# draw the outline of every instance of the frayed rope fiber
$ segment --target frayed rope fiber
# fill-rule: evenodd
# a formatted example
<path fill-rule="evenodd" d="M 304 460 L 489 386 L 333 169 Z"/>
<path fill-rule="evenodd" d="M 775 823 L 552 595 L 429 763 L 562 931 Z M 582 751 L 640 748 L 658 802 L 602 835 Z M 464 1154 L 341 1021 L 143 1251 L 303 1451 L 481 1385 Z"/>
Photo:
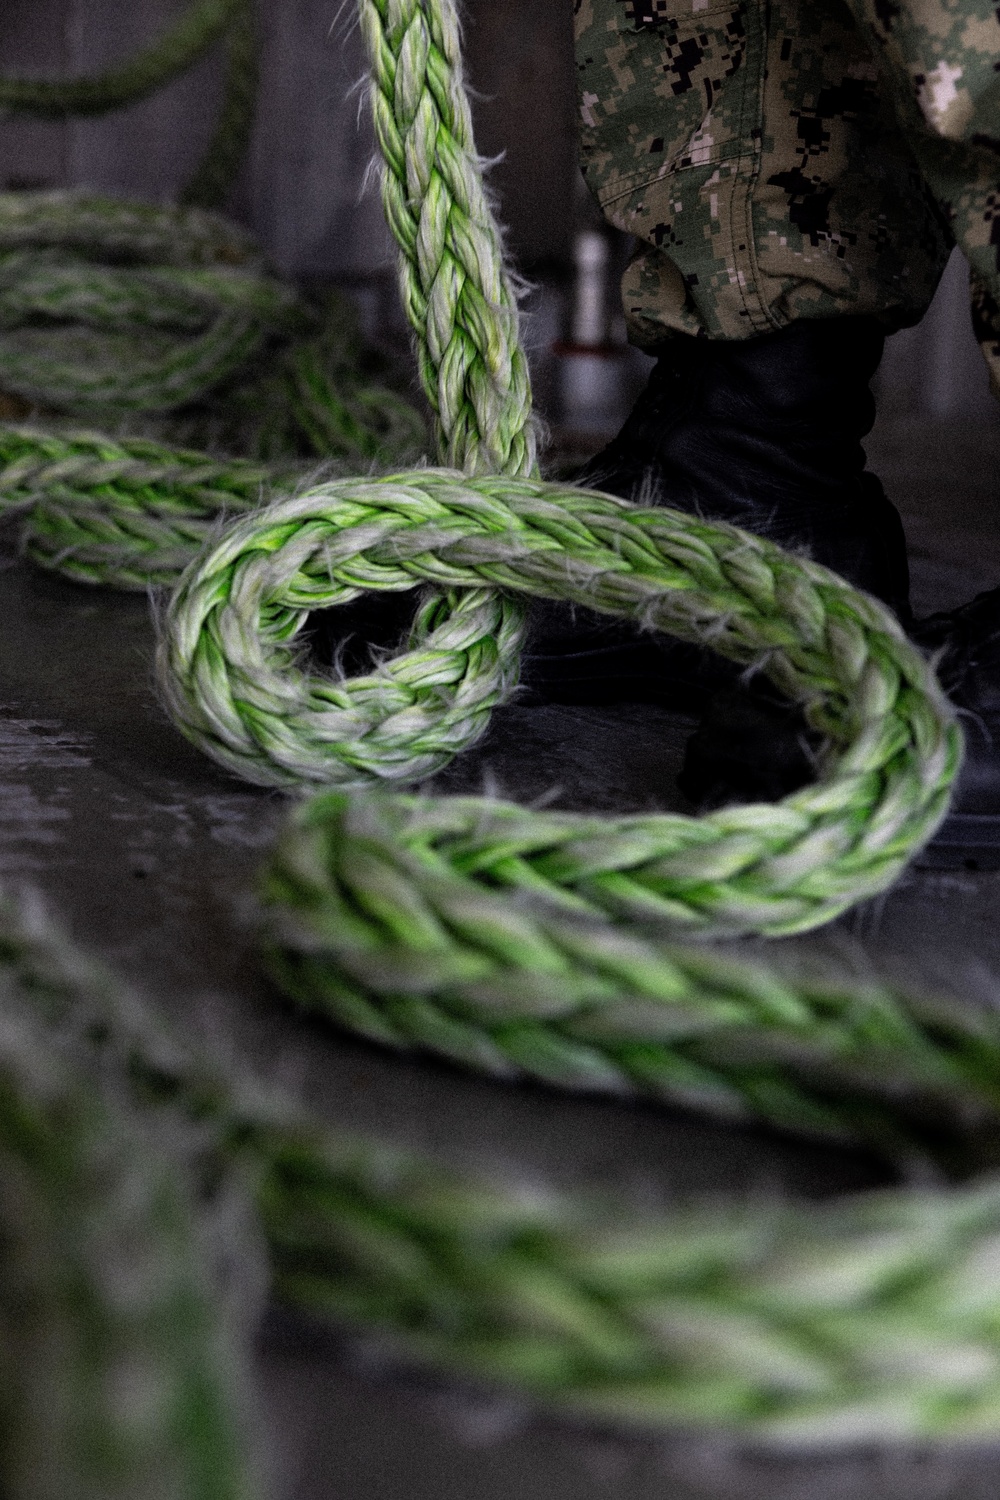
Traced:
<path fill-rule="evenodd" d="M 804 1206 L 778 1202 L 678 1203 L 666 1216 L 474 1175 L 315 1124 L 275 1088 L 169 1034 L 144 1003 L 71 948 L 31 905 L 0 900 L 0 1122 L 0 1175 L 10 1163 L 20 1175 L 20 1200 L 50 1236 L 0 1274 L 0 1316 L 6 1319 L 27 1276 L 37 1292 L 22 1330 L 28 1371 L 0 1361 L 0 1382 L 45 1397 L 19 1407 L 15 1444 L 0 1447 L 0 1476 L 13 1500 L 154 1499 L 169 1474 L 181 1493 L 212 1500 L 253 1494 L 246 1476 L 248 1322 L 256 1308 L 253 1234 L 240 1227 L 239 1197 L 250 1196 L 266 1248 L 273 1288 L 283 1298 L 349 1325 L 383 1331 L 403 1356 L 489 1384 L 520 1387 L 556 1411 L 632 1427 L 712 1427 L 785 1448 L 836 1451 L 863 1445 L 994 1438 L 1000 1418 L 1000 1331 L 996 1314 L 1000 1257 L 1000 1185 L 992 1179 L 949 1191 L 877 1191 L 841 1204 Z M 157 1420 L 127 1425 L 132 1410 L 101 1377 L 123 1359 L 158 1391 Z M 225 1239 L 230 1282 L 210 1301 L 220 1201 L 235 1183 L 238 1207 Z M 157 1274 L 122 1300 L 103 1271 L 121 1255 L 134 1272 L 153 1257 Z M 39 1325 L 50 1319 L 74 1383 L 54 1383 Z M 163 1437 L 178 1398 L 199 1415 Z"/>
<path fill-rule="evenodd" d="M 189 565 L 166 615 L 159 656 L 164 692 L 183 731 L 231 770 L 263 785 L 328 787 L 296 810 L 265 875 L 265 959 L 289 996 L 384 1045 L 424 1048 L 496 1075 L 644 1094 L 903 1154 L 937 1151 L 945 1166 L 976 1167 L 996 1130 L 1000 1039 L 995 1021 L 868 986 L 774 973 L 677 936 L 806 931 L 888 885 L 939 823 L 960 758 L 960 735 L 930 669 L 887 611 L 823 569 L 731 528 L 540 481 L 516 301 L 473 144 L 453 0 L 361 0 L 389 223 L 401 246 L 401 285 L 444 468 L 330 481 L 252 511 L 283 482 L 268 466 L 172 450 L 152 439 L 7 429 L 4 503 L 31 511 L 28 551 L 93 582 L 166 581 L 221 514 L 237 514 Z M 995 1436 L 1000 1415 L 1000 1193 L 994 1180 L 936 1192 L 893 1191 L 829 1209 L 757 1203 L 679 1207 L 668 1219 L 623 1220 L 621 1210 L 464 1179 L 418 1160 L 322 1132 L 221 1066 L 209 1067 L 158 1035 L 138 1006 L 14 919 L 0 934 L 0 954 L 45 1025 L 136 1112 L 198 1122 L 223 1160 L 249 1173 L 278 1293 L 316 1311 L 390 1334 L 408 1354 L 492 1383 L 517 1385 L 556 1408 L 633 1424 L 709 1425 L 780 1443 L 824 1445 Z M 803 707 L 828 744 L 817 783 L 776 806 L 733 808 L 699 820 L 664 814 L 612 819 L 536 812 L 481 798 L 431 799 L 363 789 L 425 777 L 473 742 L 515 685 L 526 599 L 576 601 L 706 645 L 762 670 Z M 352 681 L 311 670 L 299 645 L 308 614 L 370 591 L 420 591 L 405 649 Z M 325 431 L 330 409 L 306 359 L 294 398 Z M 67 246 L 104 212 L 51 200 Z M 162 236 L 163 222 L 123 206 L 117 233 Z M 196 216 L 188 222 L 213 263 L 214 223 Z M 162 304 L 189 310 L 183 277 Z M 112 288 L 120 304 L 141 300 L 133 281 Z M 228 1458 L 229 1428 L 210 1438 Z"/>

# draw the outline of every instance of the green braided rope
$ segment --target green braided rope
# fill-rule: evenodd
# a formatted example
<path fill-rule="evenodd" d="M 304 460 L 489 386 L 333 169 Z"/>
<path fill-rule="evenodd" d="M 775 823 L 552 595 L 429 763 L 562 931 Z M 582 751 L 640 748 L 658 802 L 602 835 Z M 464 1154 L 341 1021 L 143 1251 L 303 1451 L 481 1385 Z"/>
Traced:
<path fill-rule="evenodd" d="M 386 387 L 361 385 L 338 370 L 323 339 L 298 343 L 289 353 L 282 397 L 290 419 L 307 438 L 316 454 L 335 455 L 385 467 L 403 456 L 419 457 L 426 441 L 426 428 L 422 417 L 410 403 Z"/>
<path fill-rule="evenodd" d="M 960 754 L 954 719 L 927 665 L 886 610 L 825 570 L 733 528 L 713 526 L 665 509 L 644 510 L 612 497 L 526 480 L 465 477 L 450 471 L 430 470 L 375 480 L 340 480 L 236 522 L 187 572 L 169 606 L 159 657 L 160 682 L 175 721 L 205 752 L 247 779 L 272 786 L 323 780 L 352 786 L 424 776 L 483 731 L 486 707 L 505 694 L 513 663 L 480 635 L 456 638 L 457 652 L 441 655 L 436 641 L 391 661 L 358 683 L 332 681 L 297 664 L 294 639 L 312 610 L 348 601 L 364 589 L 406 589 L 425 581 L 440 589 L 502 589 L 589 605 L 713 646 L 738 662 L 762 661 L 771 680 L 806 704 L 808 720 L 835 744 L 818 783 L 775 807 L 753 807 L 699 820 L 666 817 L 633 824 L 581 819 L 584 880 L 607 863 L 605 904 L 625 914 L 781 933 L 816 925 L 889 884 L 942 817 Z M 663 895 L 641 876 L 632 896 L 622 891 L 615 850 L 633 843 L 624 859 L 662 871 Z M 526 842 L 545 843 L 549 818 L 526 814 Z M 474 672 L 488 668 L 474 718 L 467 713 Z"/>
<path fill-rule="evenodd" d="M 943 1151 L 1000 1107 L 1000 1025 L 994 1017 L 855 980 L 776 969 L 709 946 L 682 945 L 654 928 L 616 925 L 613 917 L 668 915 L 684 930 L 717 922 L 716 901 L 731 908 L 756 884 L 752 914 L 739 914 L 765 931 L 768 899 L 778 928 L 820 921 L 814 897 L 766 892 L 752 861 L 744 808 L 719 815 L 714 843 L 693 841 L 707 830 L 667 815 L 614 820 L 543 814 L 480 799 L 377 798 L 330 793 L 302 805 L 279 840 L 264 878 L 265 958 L 278 987 L 296 1002 L 383 1046 L 426 1051 L 502 1079 L 526 1078 L 574 1090 L 643 1096 L 737 1119 L 757 1119 L 787 1129 L 889 1148 Z M 743 871 L 724 882 L 704 878 L 704 866 L 723 867 L 738 844 Z"/>
<path fill-rule="evenodd" d="M 187 10 L 147 49 L 100 75 L 63 79 L 0 77 L 0 109 L 57 118 L 67 115 L 91 115 L 111 112 L 143 99 L 192 66 L 249 9 L 248 0 L 194 0 Z"/>
<path fill-rule="evenodd" d="M 823 570 L 731 529 L 533 481 L 528 391 L 513 307 L 468 128 L 453 8 L 443 0 L 363 0 L 362 17 L 375 57 L 375 112 L 388 159 L 385 202 L 404 249 L 403 287 L 445 454 L 469 469 L 335 482 L 239 521 L 191 566 L 171 607 L 160 659 L 183 728 L 229 766 L 268 784 L 331 780 L 345 786 L 423 776 L 473 740 L 515 679 L 523 595 L 582 601 L 763 666 L 830 741 L 818 784 L 775 808 L 736 809 L 701 821 L 667 817 L 606 820 L 539 815 L 489 802 L 351 798 L 334 793 L 301 812 L 269 875 L 271 961 L 293 994 L 372 1037 L 577 1087 L 630 1088 L 848 1138 L 874 1136 L 890 1150 L 943 1132 L 949 1157 L 996 1119 L 996 1030 L 987 1020 L 958 1020 L 884 991 L 781 978 L 611 925 L 618 917 L 705 931 L 802 931 L 887 885 L 940 819 L 960 753 L 956 729 L 928 668 L 884 611 Z M 367 1145 L 329 1138 L 255 1102 L 243 1085 L 162 1056 L 146 1067 L 148 1035 L 92 1024 L 80 1040 L 144 1097 L 223 1122 L 228 1148 L 262 1163 L 259 1200 L 279 1291 L 309 1306 L 392 1333 L 410 1353 L 491 1381 L 514 1382 L 556 1406 L 643 1423 L 711 1424 L 776 1440 L 841 1445 L 878 1438 L 960 1437 L 995 1432 L 1000 1361 L 995 1268 L 1000 1196 L 994 1184 L 936 1195 L 888 1194 L 833 1209 L 691 1207 L 669 1221 L 622 1225 L 621 1214 L 468 1182 Z M 308 612 L 373 589 L 411 589 L 428 583 L 407 652 L 353 683 L 321 678 L 296 661 L 296 639 Z M 110 456 L 91 438 L 63 461 L 92 464 L 77 493 L 113 492 L 108 509 L 156 510 L 159 493 L 130 487 L 130 464 L 171 462 L 123 445 Z M 192 455 L 173 461 L 180 510 L 198 472 Z M 203 482 L 239 491 L 217 472 Z"/>
<path fill-rule="evenodd" d="M 152 585 L 171 585 L 216 531 L 223 516 L 258 509 L 276 484 L 288 484 L 299 466 L 261 464 L 233 459 L 222 460 L 140 438 L 114 440 L 103 435 L 76 431 L 58 434 L 22 426 L 0 426 L 0 514 L 21 509 L 30 512 L 23 533 L 24 549 L 33 562 L 83 583 L 96 583 L 120 589 L 146 590 Z"/>
<path fill-rule="evenodd" d="M 251 602 L 264 581 L 262 569 L 246 569 L 228 555 L 201 575 L 195 562 L 169 606 L 159 658 L 160 682 L 175 720 L 199 746 L 249 781 L 291 786 L 307 781 L 365 785 L 373 778 L 410 781 L 437 771 L 485 732 L 492 708 L 507 697 L 515 684 L 524 614 L 516 602 L 492 590 L 474 587 L 433 596 L 419 608 L 404 652 L 381 664 L 370 676 L 346 680 L 311 674 L 296 665 L 295 637 L 313 608 L 357 597 L 365 588 L 360 579 L 313 588 L 311 602 L 276 591 L 258 615 Z M 282 524 L 258 550 L 265 532 L 254 530 L 253 548 L 265 569 L 278 544 L 311 535 L 285 508 L 296 502 L 284 500 Z M 238 577 L 246 580 L 249 613 L 227 608 L 225 597 Z M 322 573 L 328 565 L 331 535 L 319 535 L 314 553 Z M 315 511 L 316 496 L 308 495 L 305 508 Z M 224 547 L 230 547 L 236 532 L 229 530 Z M 236 653 L 230 676 L 226 658 Z M 365 482 L 344 481 L 349 490 Z M 274 506 L 262 514 L 277 517 Z"/>
<path fill-rule="evenodd" d="M 613 1204 L 603 1212 L 566 1198 L 429 1173 L 426 1164 L 357 1151 L 353 1158 L 305 1146 L 278 1155 L 264 1183 L 263 1208 L 279 1295 L 354 1326 L 382 1328 L 411 1357 L 488 1382 L 529 1392 L 548 1408 L 634 1427 L 733 1431 L 771 1445 L 837 1451 L 921 1441 L 994 1440 L 1000 1415 L 1000 1340 L 997 1331 L 1000 1187 L 990 1179 L 962 1192 L 872 1194 L 863 1200 L 814 1209 L 758 1202 L 729 1207 L 685 1204 L 667 1218 L 640 1221 Z"/>
<path fill-rule="evenodd" d="M 52 1027 L 41 1018 L 54 993 L 79 994 L 106 982 L 60 944 L 30 910 L 19 910 L 4 896 L 0 922 L 0 1483 L 7 1500 L 151 1500 L 169 1494 L 200 1500 L 245 1500 L 255 1489 L 248 1461 L 245 1348 L 254 1306 L 245 1280 L 228 1294 L 228 1309 L 219 1305 L 227 1289 L 218 1272 L 244 1254 L 233 1169 L 221 1160 L 214 1181 L 198 1162 L 219 1148 L 206 1127 L 148 1100 L 138 1108 L 126 1080 L 94 1066 L 65 1035 L 71 1026 Z"/>
<path fill-rule="evenodd" d="M 267 274 L 259 251 L 247 233 L 215 215 L 191 208 L 164 208 L 61 193 L 0 195 L 0 387 L 30 405 L 119 421 L 129 411 L 165 434 L 221 446 L 223 442 L 281 463 L 266 476 L 272 480 L 297 457 L 361 463 L 410 461 L 421 452 L 425 433 L 423 419 L 406 400 L 380 383 L 378 368 L 362 375 L 367 358 L 348 306 L 332 294 L 321 304 L 306 303 L 291 286 Z M 90 438 L 81 439 L 72 518 L 66 518 L 66 489 L 58 472 L 41 543 L 28 549 L 40 560 L 76 559 L 83 530 L 122 531 L 112 555 L 101 551 L 70 567 L 76 577 L 130 587 L 175 580 L 208 533 L 205 527 L 150 549 L 135 486 L 117 516 L 114 497 L 95 476 L 91 520 L 81 488 L 91 459 Z M 177 514 L 176 473 L 192 463 L 222 472 L 216 459 L 169 452 L 165 444 L 156 458 L 149 449 L 140 454 L 145 518 L 157 533 L 164 513 Z M 64 459 L 72 461 L 72 431 L 57 439 L 38 434 L 36 499 L 52 458 L 51 443 L 62 442 Z M 29 436 L 24 428 L 0 435 L 0 461 L 25 461 Z M 247 477 L 236 460 L 229 490 L 245 489 Z M 200 521 L 207 513 L 203 494 L 194 513 Z"/>
<path fill-rule="evenodd" d="M 437 446 L 441 461 L 470 473 L 500 472 L 527 476 L 535 471 L 535 439 L 531 421 L 531 391 L 526 358 L 520 345 L 516 294 L 503 261 L 497 227 L 487 202 L 462 77 L 460 34 L 454 5 L 414 0 L 363 0 L 359 12 L 372 69 L 371 95 L 375 127 L 383 161 L 382 192 L 387 221 L 401 249 L 400 278 L 403 305 L 414 332 L 420 379 L 437 421 Z"/>
<path fill-rule="evenodd" d="M 748 1199 L 737 1205 L 685 1202 L 660 1215 L 472 1176 L 310 1124 L 293 1104 L 218 1059 L 207 1061 L 168 1035 L 143 1006 L 37 922 L 0 922 L 0 958 L 9 990 L 14 982 L 34 1006 L 33 1022 L 73 1049 L 85 1077 L 115 1081 L 132 1112 L 152 1111 L 152 1126 L 194 1119 L 224 1160 L 251 1168 L 276 1291 L 288 1300 L 354 1326 L 383 1329 L 403 1354 L 489 1383 L 526 1389 L 552 1409 L 643 1427 L 718 1427 L 772 1444 L 838 1451 L 876 1443 L 992 1439 L 1000 1405 L 999 1185 L 993 1180 L 934 1192 L 879 1192 L 828 1207 Z M 61 1311 L 71 1329 L 81 1309 L 70 1302 Z"/>

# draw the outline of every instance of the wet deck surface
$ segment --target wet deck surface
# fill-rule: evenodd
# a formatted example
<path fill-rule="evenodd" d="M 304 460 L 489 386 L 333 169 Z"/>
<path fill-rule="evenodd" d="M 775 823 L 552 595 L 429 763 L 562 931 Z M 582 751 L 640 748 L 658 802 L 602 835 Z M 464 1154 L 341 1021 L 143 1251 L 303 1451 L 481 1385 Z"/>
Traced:
<path fill-rule="evenodd" d="M 185 1029 L 225 1035 L 259 1070 L 293 1083 L 325 1119 L 480 1167 L 564 1186 L 613 1189 L 639 1205 L 655 1204 L 680 1191 L 755 1189 L 816 1196 L 873 1182 L 875 1169 L 862 1159 L 624 1102 L 581 1099 L 483 1081 L 426 1061 L 390 1056 L 294 1015 L 265 985 L 255 960 L 252 891 L 256 871 L 284 812 L 281 798 L 240 785 L 216 770 L 174 732 L 156 701 L 151 672 L 153 635 L 146 599 L 83 591 L 18 562 L 7 531 L 0 583 L 0 877 L 37 886 L 80 943 L 104 955 Z M 547 1423 L 517 1403 L 399 1375 L 371 1347 L 275 1314 L 261 1343 L 261 1376 L 271 1428 L 275 1500 L 544 1500 L 647 1500 L 765 1496 L 769 1500 L 996 1495 L 995 1455 L 879 1457 L 769 1463 L 713 1442 L 624 1438 Z M 489 786 L 525 800 L 559 794 L 571 804 L 605 810 L 669 805 L 688 723 L 654 707 L 533 708 L 517 703 L 498 713 L 488 738 L 461 766 L 465 787 Z M 904 515 L 913 548 L 915 595 L 920 611 L 947 605 L 1000 581 L 1000 428 L 945 430 L 916 425 L 877 436 L 872 457 Z M 989 996 L 1000 973 L 1000 874 L 920 871 L 816 941 L 890 970 L 901 967 L 953 992 Z"/>

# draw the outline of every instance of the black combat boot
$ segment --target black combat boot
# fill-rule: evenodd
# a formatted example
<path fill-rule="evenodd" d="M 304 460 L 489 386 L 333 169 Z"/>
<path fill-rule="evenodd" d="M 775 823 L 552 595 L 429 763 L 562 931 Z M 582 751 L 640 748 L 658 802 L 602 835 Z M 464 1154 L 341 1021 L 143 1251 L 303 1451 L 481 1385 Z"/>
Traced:
<path fill-rule="evenodd" d="M 800 321 L 778 332 L 736 343 L 678 336 L 663 345 L 646 388 L 618 436 L 577 476 L 581 484 L 646 503 L 663 504 L 734 524 L 809 555 L 888 603 L 904 621 L 908 619 L 908 573 L 902 525 L 876 477 L 866 472 L 861 440 L 873 426 L 876 405 L 868 387 L 883 352 L 884 330 L 872 317 Z M 573 703 L 649 699 L 680 708 L 699 707 L 736 674 L 711 654 L 582 611 L 560 631 L 555 611 L 543 609 L 524 664 L 524 682 L 540 699 Z"/>

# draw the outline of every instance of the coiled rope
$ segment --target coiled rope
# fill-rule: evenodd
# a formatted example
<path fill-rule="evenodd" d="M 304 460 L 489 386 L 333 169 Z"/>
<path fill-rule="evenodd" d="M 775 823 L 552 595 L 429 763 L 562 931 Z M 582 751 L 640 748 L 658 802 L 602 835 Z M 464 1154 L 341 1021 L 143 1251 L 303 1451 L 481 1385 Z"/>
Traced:
<path fill-rule="evenodd" d="M 267 875 L 270 962 L 289 993 L 380 1042 L 426 1047 L 498 1074 L 527 1074 L 575 1087 L 624 1088 L 907 1151 L 940 1126 L 969 1163 L 996 1121 L 997 1027 L 990 1017 L 957 1017 L 882 990 L 784 978 L 662 934 L 805 930 L 888 884 L 940 819 L 960 755 L 956 727 L 930 672 L 888 613 L 823 570 L 728 528 L 538 481 L 515 299 L 482 186 L 462 84 L 458 28 L 451 0 L 361 0 L 390 222 L 403 250 L 402 286 L 444 460 L 457 468 L 333 482 L 241 518 L 189 567 L 169 611 L 160 664 L 181 727 L 224 763 L 267 785 L 325 781 L 347 787 L 423 776 L 473 740 L 514 682 L 524 596 L 574 599 L 720 648 L 797 696 L 830 744 L 817 784 L 776 807 L 733 809 L 703 821 L 664 816 L 609 820 L 533 813 L 491 801 L 326 794 L 298 810 Z M 896 1192 L 829 1209 L 696 1207 L 638 1226 L 568 1201 L 505 1193 L 254 1108 L 224 1071 L 209 1084 L 185 1062 L 143 1065 L 149 1038 L 98 985 L 104 1019 L 75 1033 L 112 1073 L 201 1120 L 225 1121 L 226 1149 L 259 1164 L 258 1200 L 278 1291 L 308 1306 L 393 1333 L 410 1353 L 491 1381 L 514 1382 L 557 1406 L 637 1423 L 712 1424 L 781 1441 L 832 1444 L 995 1433 L 1000 1371 L 996 1274 L 1000 1195 L 994 1182 L 930 1194 Z M 108 518 L 123 504 L 128 518 L 114 545 L 165 504 L 145 463 L 168 463 L 178 510 L 242 509 L 261 474 L 198 470 L 198 460 L 84 437 L 37 456 L 23 432 L 9 495 L 40 509 L 62 481 L 79 502 L 106 491 Z M 411 589 L 429 584 L 406 652 L 352 683 L 311 671 L 295 652 L 308 613 L 370 589 Z M 67 981 L 59 1014 L 93 1015 L 94 989 Z"/>
<path fill-rule="evenodd" d="M 205 156 L 174 209 L 64 193 L 0 194 L 0 409 L 5 415 L 68 414 L 117 428 L 128 413 L 139 415 L 146 435 L 268 459 L 301 456 L 384 463 L 412 461 L 423 450 L 424 422 L 410 404 L 382 385 L 360 345 L 349 308 L 335 297 L 323 308 L 308 306 L 292 287 L 270 274 L 250 235 L 210 212 L 227 198 L 250 140 L 258 86 L 259 40 L 255 0 L 197 0 L 150 48 L 100 76 L 63 79 L 0 78 L 0 108 L 55 118 L 107 112 L 144 97 L 195 63 L 223 36 L 229 59 L 221 111 Z M 171 486 L 169 458 L 163 482 Z"/>
<path fill-rule="evenodd" d="M 302 316 L 294 291 L 266 273 L 247 236 L 236 235 L 225 221 L 192 209 L 163 212 L 98 199 L 82 204 L 63 195 L 13 194 L 0 197 L 0 365 L 5 389 L 25 400 L 78 414 L 99 411 L 169 411 L 196 401 L 258 354 L 269 337 L 293 330 Z M 94 259 L 94 250 L 117 256 L 118 265 Z M 82 231 L 88 219 L 95 221 L 92 239 Z"/>
<path fill-rule="evenodd" d="M 137 1221 L 149 1209 L 155 1255 L 174 1270 L 147 1291 L 168 1301 L 190 1287 L 190 1232 L 174 1204 L 211 1206 L 232 1180 L 255 1201 L 275 1289 L 284 1298 L 352 1325 L 383 1330 L 406 1356 L 489 1383 L 519 1386 L 555 1409 L 639 1427 L 711 1426 L 787 1447 L 837 1448 L 929 1440 L 971 1441 L 995 1436 L 1000 1383 L 996 1266 L 1000 1244 L 1000 1187 L 992 1178 L 956 1191 L 875 1192 L 845 1203 L 804 1207 L 778 1202 L 677 1203 L 668 1215 L 624 1220 L 619 1206 L 481 1179 L 315 1125 L 275 1089 L 170 1037 L 143 1004 L 70 948 L 30 909 L 5 902 L 0 920 L 0 976 L 13 1022 L 0 1029 L 3 1117 L 30 1121 L 5 1132 L 3 1161 L 19 1150 L 23 1189 L 51 1221 L 53 1255 L 81 1260 L 96 1242 L 73 1245 L 82 1217 L 101 1215 L 101 1248 L 136 1254 Z M 61 1348 L 72 1334 L 89 1360 L 115 1359 L 126 1334 L 161 1381 L 182 1349 L 181 1379 L 196 1379 L 199 1422 L 177 1428 L 164 1454 L 156 1423 L 133 1433 L 130 1474 L 185 1471 L 216 1478 L 183 1492 L 214 1497 L 237 1493 L 232 1441 L 240 1418 L 241 1347 L 231 1332 L 214 1345 L 205 1302 L 182 1320 L 146 1320 L 143 1300 L 104 1309 L 111 1283 L 89 1267 L 57 1306 Z M 110 1169 L 92 1194 L 87 1174 L 66 1204 L 67 1172 L 51 1170 L 52 1159 L 120 1161 L 134 1137 L 116 1122 L 139 1119 L 141 1150 L 128 1179 L 145 1169 L 154 1132 L 160 1169 L 142 1180 L 143 1192 L 123 1202 Z M 255 1304 L 253 1239 L 230 1230 L 229 1274 L 245 1319 Z M 24 1016 L 32 1030 L 32 1058 L 51 1058 L 48 1093 L 20 1063 L 16 1027 Z M 50 1395 L 33 1410 L 25 1444 L 50 1441 L 63 1416 Z M 69 1117 L 61 1081 L 69 1068 L 89 1086 L 69 1096 L 88 1126 L 80 1139 L 60 1128 Z M 147 1493 L 136 1488 L 9 1488 L 12 1497 L 65 1496 Z M 89 1337 L 94 1296 L 113 1329 L 95 1344 Z M 39 1094 L 45 1109 L 46 1151 L 33 1144 Z M 50 1266 L 34 1244 L 31 1270 L 41 1280 Z M 79 1421 L 68 1437 L 80 1446 L 93 1429 Z M 10 1282 L 0 1282 L 0 1311 L 8 1316 Z M 107 1090 L 115 1103 L 110 1119 L 98 1112 Z M 97 1430 L 123 1421 L 114 1405 Z M 83 1397 L 98 1402 L 104 1392 L 92 1380 Z"/>
<path fill-rule="evenodd" d="M 408 401 L 381 382 L 341 298 L 311 304 L 269 271 L 249 234 L 214 213 L 54 192 L 0 194 L 0 391 L 49 422 L 58 413 L 63 430 L 0 424 L 0 510 L 29 509 L 27 548 L 33 559 L 82 581 L 134 588 L 176 581 L 224 513 L 258 503 L 274 484 L 323 460 L 328 468 L 413 459 L 424 447 L 425 421 Z M 160 432 L 241 451 L 265 463 L 228 460 L 157 439 Z M 70 425 L 80 418 L 149 428 L 151 435 L 111 437 Z"/>

